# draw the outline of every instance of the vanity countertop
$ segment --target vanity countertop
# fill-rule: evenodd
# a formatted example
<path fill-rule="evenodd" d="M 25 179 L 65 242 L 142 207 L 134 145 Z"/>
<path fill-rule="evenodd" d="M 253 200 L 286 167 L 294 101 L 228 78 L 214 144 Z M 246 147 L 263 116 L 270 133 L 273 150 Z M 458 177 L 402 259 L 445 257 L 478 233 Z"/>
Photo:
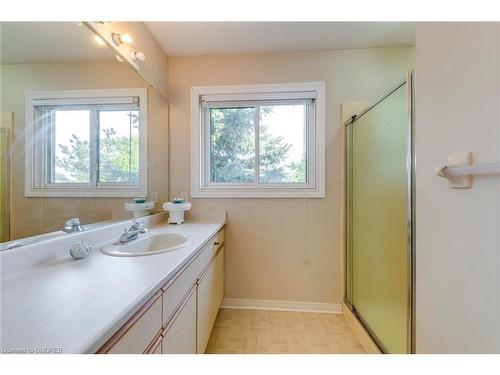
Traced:
<path fill-rule="evenodd" d="M 189 237 L 190 241 L 185 247 L 175 251 L 146 256 L 130 257 L 117 257 L 105 255 L 96 249 L 87 259 L 73 260 L 69 255 L 45 262 L 38 263 L 14 273 L 3 276 L 0 280 L 0 318 L 1 322 L 0 337 L 0 347 L 3 353 L 15 352 L 28 353 L 46 352 L 57 353 L 94 353 L 146 302 L 190 259 L 225 225 L 223 220 L 212 220 L 208 222 L 187 222 L 181 225 L 160 224 L 169 232 L 181 233 Z"/>

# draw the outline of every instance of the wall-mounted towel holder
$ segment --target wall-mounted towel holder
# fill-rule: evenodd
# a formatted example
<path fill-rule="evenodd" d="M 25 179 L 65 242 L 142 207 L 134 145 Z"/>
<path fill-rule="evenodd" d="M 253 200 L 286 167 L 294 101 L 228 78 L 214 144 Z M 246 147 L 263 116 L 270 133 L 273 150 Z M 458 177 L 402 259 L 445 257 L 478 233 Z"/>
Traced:
<path fill-rule="evenodd" d="M 485 175 L 500 174 L 500 163 L 493 163 L 473 164 L 473 157 L 471 152 L 464 153 L 450 155 L 448 158 L 448 163 L 445 165 L 436 169 L 436 174 L 441 177 L 448 178 L 449 188 L 472 188 L 473 179 L 473 175 Z"/>

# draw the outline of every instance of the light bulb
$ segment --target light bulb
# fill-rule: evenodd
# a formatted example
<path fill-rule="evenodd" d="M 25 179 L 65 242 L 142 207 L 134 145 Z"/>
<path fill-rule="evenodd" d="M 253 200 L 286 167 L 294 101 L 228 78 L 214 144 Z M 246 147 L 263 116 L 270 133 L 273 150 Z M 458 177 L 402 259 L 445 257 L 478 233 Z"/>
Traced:
<path fill-rule="evenodd" d="M 134 53 L 134 58 L 138 61 L 143 62 L 147 59 L 146 58 L 145 54 L 139 51 L 135 52 Z"/>
<path fill-rule="evenodd" d="M 113 42 L 116 46 L 118 46 L 123 43 L 122 42 L 121 39 L 120 34 L 112 32 L 114 33 L 111 34 L 111 38 Z"/>
<path fill-rule="evenodd" d="M 129 44 L 132 43 L 132 39 L 130 35 L 128 34 L 121 34 L 113 32 L 111 35 L 113 42 L 116 46 L 118 46 L 125 43 Z"/>
<path fill-rule="evenodd" d="M 122 34 L 124 35 L 120 35 L 120 37 L 121 41 L 127 43 L 127 44 L 131 44 L 133 40 L 132 39 L 130 35 L 128 34 Z"/>

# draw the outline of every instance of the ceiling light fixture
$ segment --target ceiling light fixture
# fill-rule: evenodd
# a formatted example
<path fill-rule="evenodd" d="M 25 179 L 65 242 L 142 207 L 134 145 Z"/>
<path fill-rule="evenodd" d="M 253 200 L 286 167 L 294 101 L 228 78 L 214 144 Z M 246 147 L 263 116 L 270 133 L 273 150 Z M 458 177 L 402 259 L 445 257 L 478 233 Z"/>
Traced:
<path fill-rule="evenodd" d="M 145 61 L 146 57 L 142 52 L 134 50 L 131 45 L 133 39 L 130 34 L 123 33 L 122 34 L 115 30 L 111 22 L 83 22 L 83 24 L 96 34 L 105 44 L 115 51 L 117 61 L 125 61 L 133 68 L 139 72 L 141 62 Z M 95 38 L 96 43 L 102 44 Z"/>
<path fill-rule="evenodd" d="M 139 51 L 133 53 L 134 57 L 134 59 L 138 61 L 143 62 L 146 60 L 146 57 L 144 53 Z"/>
<path fill-rule="evenodd" d="M 117 46 L 118 46 L 125 43 L 127 44 L 131 44 L 132 43 L 132 39 L 130 35 L 128 34 L 122 34 L 124 35 L 117 33 L 112 33 L 111 38 L 112 36 L 113 43 Z"/>
<path fill-rule="evenodd" d="M 130 35 L 128 34 L 124 34 L 120 36 L 121 41 L 128 44 L 131 44 L 133 41 Z"/>

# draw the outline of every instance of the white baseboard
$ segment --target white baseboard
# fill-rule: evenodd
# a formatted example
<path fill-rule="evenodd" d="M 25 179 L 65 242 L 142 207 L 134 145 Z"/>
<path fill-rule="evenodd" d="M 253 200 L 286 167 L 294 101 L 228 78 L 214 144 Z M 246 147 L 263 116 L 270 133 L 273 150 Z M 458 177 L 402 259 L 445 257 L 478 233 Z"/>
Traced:
<path fill-rule="evenodd" d="M 305 302 L 280 301 L 264 300 L 234 299 L 226 298 L 223 301 L 221 308 L 244 309 L 266 310 L 283 311 L 308 312 L 338 314 L 342 314 L 342 304 Z"/>

